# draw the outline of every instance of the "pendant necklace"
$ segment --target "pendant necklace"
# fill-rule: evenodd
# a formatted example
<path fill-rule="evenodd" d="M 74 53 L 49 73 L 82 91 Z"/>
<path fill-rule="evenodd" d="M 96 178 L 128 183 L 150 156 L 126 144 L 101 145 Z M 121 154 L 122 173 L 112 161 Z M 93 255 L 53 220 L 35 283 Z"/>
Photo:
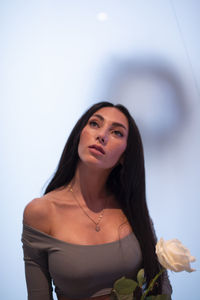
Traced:
<path fill-rule="evenodd" d="M 69 189 L 71 193 L 72 193 L 75 200 L 80 208 L 87 217 L 95 224 L 95 228 L 96 232 L 99 232 L 101 230 L 100 225 L 101 220 L 102 220 L 104 213 L 104 209 L 106 205 L 106 202 L 105 205 L 100 215 L 99 216 L 97 221 L 94 220 L 85 210 L 80 204 L 77 198 L 74 193 L 73 189 L 72 189 L 71 185 L 69 185 Z"/>

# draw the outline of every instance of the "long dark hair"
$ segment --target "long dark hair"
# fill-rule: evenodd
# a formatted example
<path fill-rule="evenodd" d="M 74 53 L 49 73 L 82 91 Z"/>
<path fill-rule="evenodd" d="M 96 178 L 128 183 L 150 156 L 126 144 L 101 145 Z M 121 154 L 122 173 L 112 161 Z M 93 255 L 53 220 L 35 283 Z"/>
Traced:
<path fill-rule="evenodd" d="M 145 183 L 144 152 L 141 137 L 137 125 L 127 109 L 122 104 L 115 105 L 109 102 L 101 102 L 94 105 L 87 110 L 78 121 L 72 131 L 67 141 L 60 159 L 56 172 L 45 190 L 44 194 L 63 186 L 67 186 L 74 176 L 78 161 L 79 161 L 78 150 L 78 146 L 81 132 L 87 123 L 90 117 L 98 110 L 104 107 L 114 107 L 118 109 L 127 117 L 129 126 L 129 132 L 127 142 L 127 146 L 124 155 L 123 164 L 118 164 L 111 172 L 107 181 L 107 187 L 113 192 L 128 220 L 140 244 L 143 258 L 143 265 L 147 282 L 148 285 L 151 279 L 160 271 L 160 265 L 158 262 L 155 252 L 155 247 L 156 241 L 148 211 L 146 200 Z M 162 277 L 160 277 L 152 293 L 152 294 L 161 293 L 162 289 Z"/>

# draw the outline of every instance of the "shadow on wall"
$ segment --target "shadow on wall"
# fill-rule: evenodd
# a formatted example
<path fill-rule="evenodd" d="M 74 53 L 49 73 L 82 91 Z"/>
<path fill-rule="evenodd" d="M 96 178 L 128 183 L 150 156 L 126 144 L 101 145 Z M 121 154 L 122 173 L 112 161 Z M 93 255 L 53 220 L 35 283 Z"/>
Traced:
<path fill-rule="evenodd" d="M 174 71 L 172 67 L 166 64 L 165 62 L 152 59 L 147 60 L 137 59 L 137 61 L 121 61 L 113 63 L 105 69 L 110 71 L 104 77 L 102 90 L 100 93 L 101 99 L 123 104 L 128 108 L 134 117 L 140 129 L 145 148 L 148 151 L 156 152 L 164 149 L 167 150 L 168 146 L 172 146 L 176 140 L 177 142 L 187 125 L 189 120 L 190 112 L 189 104 L 186 98 L 186 88 L 181 81 L 180 76 Z"/>

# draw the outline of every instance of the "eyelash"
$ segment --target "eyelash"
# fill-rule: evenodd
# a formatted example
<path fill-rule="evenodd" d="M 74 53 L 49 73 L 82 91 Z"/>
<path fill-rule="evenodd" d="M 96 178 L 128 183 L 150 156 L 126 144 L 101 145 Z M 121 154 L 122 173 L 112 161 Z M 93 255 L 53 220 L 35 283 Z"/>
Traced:
<path fill-rule="evenodd" d="M 89 120 L 89 125 L 92 127 L 97 127 L 95 126 L 99 127 L 99 125 L 96 121 L 92 120 L 90 122 Z M 95 125 L 94 126 L 94 124 L 95 124 Z"/>
<path fill-rule="evenodd" d="M 98 127 L 99 128 L 100 127 L 98 123 L 99 122 L 93 121 L 95 120 L 91 120 L 90 122 L 89 120 L 89 125 L 92 127 Z M 113 130 L 112 133 L 113 133 L 118 137 L 123 137 L 124 135 L 121 131 L 117 130 Z"/>
<path fill-rule="evenodd" d="M 123 137 L 123 133 L 117 130 L 112 131 L 116 134 L 114 135 L 117 135 L 119 137 Z"/>

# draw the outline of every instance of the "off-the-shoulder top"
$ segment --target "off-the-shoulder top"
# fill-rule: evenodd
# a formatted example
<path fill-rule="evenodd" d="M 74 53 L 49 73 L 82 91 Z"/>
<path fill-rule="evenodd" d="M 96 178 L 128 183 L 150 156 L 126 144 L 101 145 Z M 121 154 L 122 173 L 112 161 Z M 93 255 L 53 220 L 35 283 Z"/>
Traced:
<path fill-rule="evenodd" d="M 123 276 L 130 278 L 135 279 L 138 271 L 142 264 L 142 254 L 138 240 L 133 232 L 121 239 L 113 242 L 95 245 L 82 245 L 74 244 L 62 241 L 27 225 L 23 223 L 23 229 L 22 238 L 24 255 L 26 279 L 28 294 L 28 300 L 53 300 L 52 293 L 52 280 L 57 294 L 70 299 L 81 299 L 105 295 L 110 293 L 114 283 L 118 279 Z M 171 295 L 172 290 L 166 273 L 166 276 L 163 286 L 163 293 Z"/>
<path fill-rule="evenodd" d="M 52 288 L 51 281 L 53 280 L 56 294 L 64 297 L 73 299 L 88 298 L 109 294 L 115 281 L 123 276 L 130 278 L 135 278 L 142 262 L 142 256 L 140 246 L 133 232 L 119 240 L 105 244 L 91 245 L 81 245 L 68 243 L 60 240 L 24 224 L 22 238 L 24 254 L 25 268 L 28 293 L 28 300 L 52 300 Z"/>

